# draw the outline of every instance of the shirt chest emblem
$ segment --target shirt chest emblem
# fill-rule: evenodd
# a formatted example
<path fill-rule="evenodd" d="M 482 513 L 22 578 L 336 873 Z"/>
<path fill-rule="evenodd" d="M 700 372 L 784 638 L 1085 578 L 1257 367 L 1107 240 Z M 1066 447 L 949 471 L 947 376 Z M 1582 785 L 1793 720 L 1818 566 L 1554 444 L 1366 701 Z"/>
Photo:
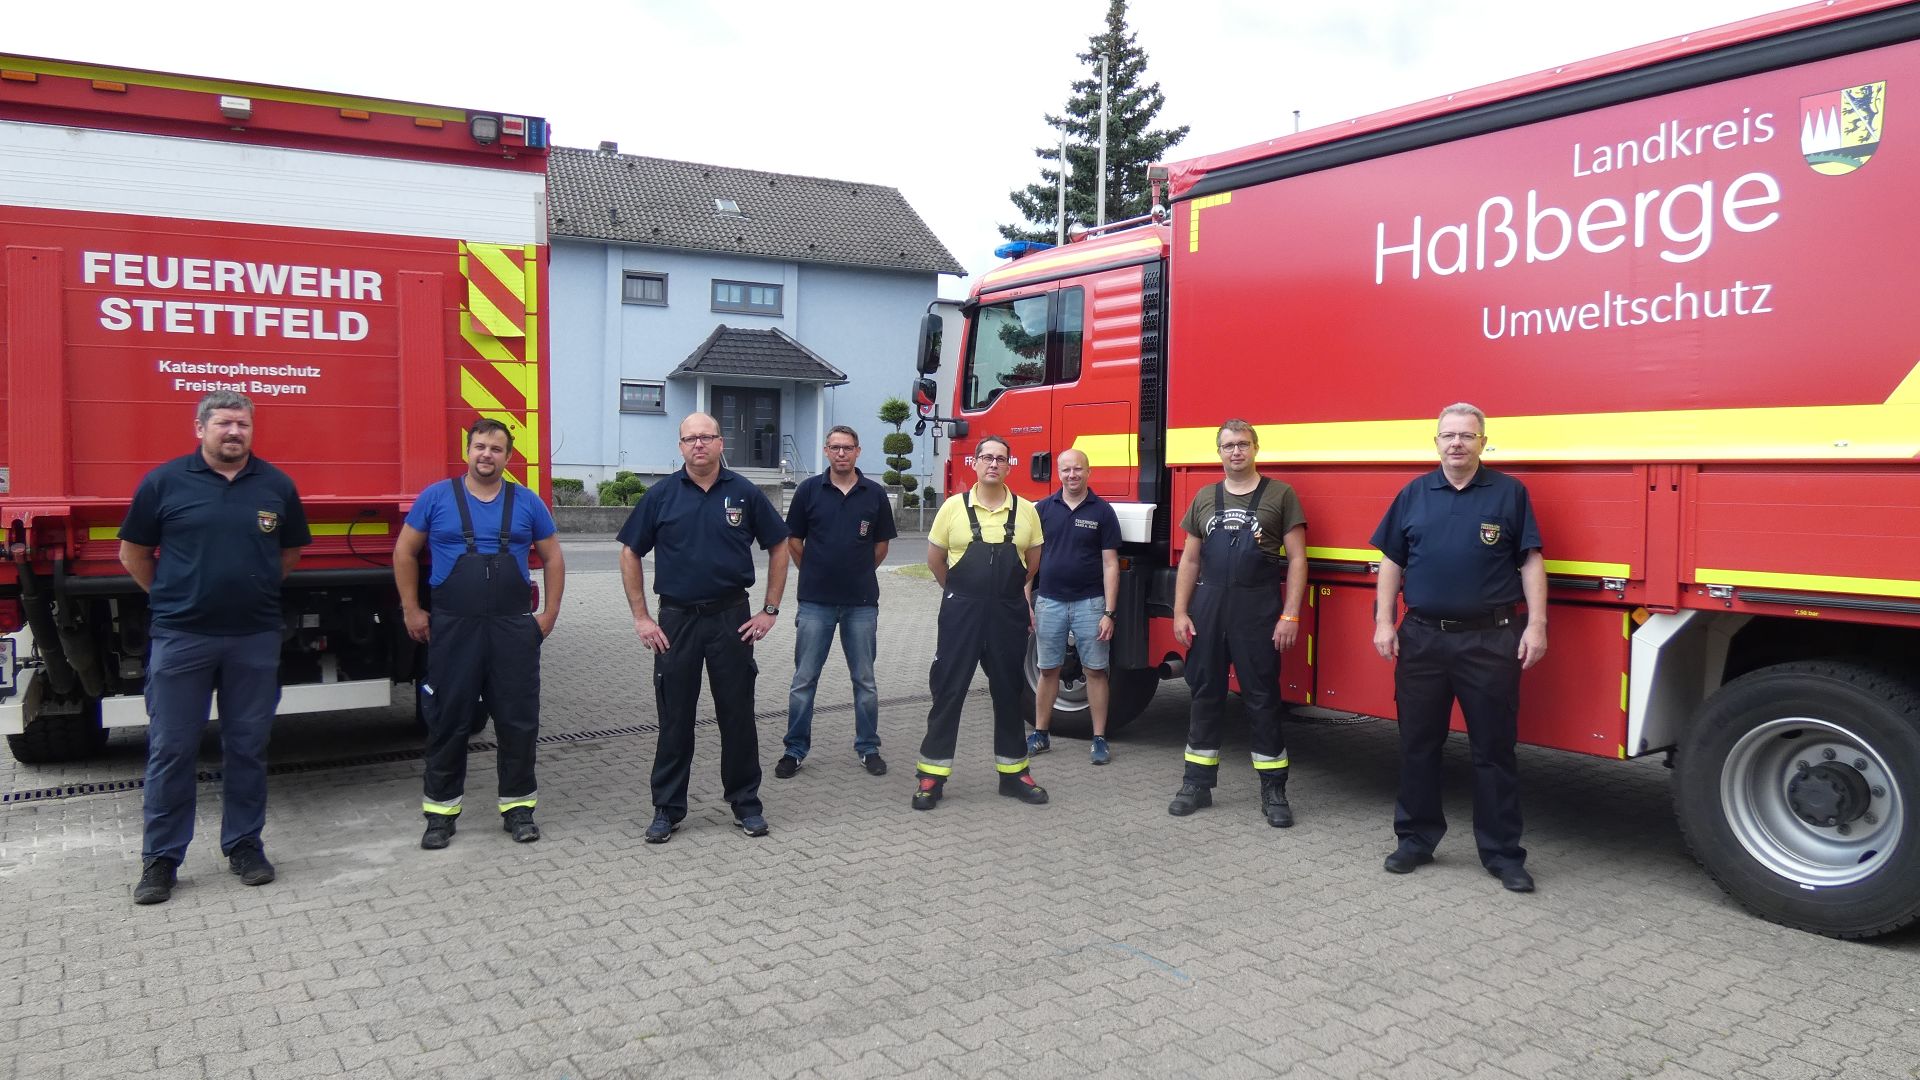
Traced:
<path fill-rule="evenodd" d="M 869 535 L 872 523 L 868 520 L 861 520 L 858 524 L 858 537 L 865 538 Z"/>
<path fill-rule="evenodd" d="M 267 510 L 259 510 L 256 516 L 256 520 L 259 531 L 264 534 L 272 534 L 277 528 L 280 521 L 278 513 Z"/>
<path fill-rule="evenodd" d="M 1482 522 L 1479 528 L 1480 539 L 1484 545 L 1493 546 L 1499 542 L 1502 530 L 1500 523 L 1490 523 Z"/>
<path fill-rule="evenodd" d="M 729 526 L 737 528 L 741 525 L 744 519 L 744 507 L 736 504 L 730 496 L 723 499 L 725 518 Z"/>

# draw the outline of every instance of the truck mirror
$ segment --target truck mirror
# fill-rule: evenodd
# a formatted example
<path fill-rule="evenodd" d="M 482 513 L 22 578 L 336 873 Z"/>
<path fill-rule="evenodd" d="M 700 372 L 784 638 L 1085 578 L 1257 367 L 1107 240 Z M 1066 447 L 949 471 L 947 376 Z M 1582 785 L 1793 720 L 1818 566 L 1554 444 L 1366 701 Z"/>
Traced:
<path fill-rule="evenodd" d="M 944 325 L 943 321 L 939 315 L 929 311 L 921 320 L 919 351 L 916 364 L 918 373 L 924 376 L 934 374 L 939 367 Z"/>
<path fill-rule="evenodd" d="M 952 440 L 967 437 L 969 429 L 968 421 L 963 420 L 952 420 L 947 425 L 947 437 Z"/>
<path fill-rule="evenodd" d="M 934 417 L 937 412 L 937 385 L 933 379 L 924 377 L 915 381 L 912 392 L 913 404 L 919 416 L 924 419 Z"/>

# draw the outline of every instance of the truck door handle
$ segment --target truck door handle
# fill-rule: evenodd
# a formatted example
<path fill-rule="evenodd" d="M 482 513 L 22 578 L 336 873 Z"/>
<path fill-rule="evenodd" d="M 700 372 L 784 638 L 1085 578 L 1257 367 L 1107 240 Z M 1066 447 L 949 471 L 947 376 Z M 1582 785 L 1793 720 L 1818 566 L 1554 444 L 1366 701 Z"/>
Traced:
<path fill-rule="evenodd" d="M 1038 452 L 1031 456 L 1030 475 L 1031 479 L 1037 482 L 1045 482 L 1050 481 L 1051 471 L 1051 452 Z"/>

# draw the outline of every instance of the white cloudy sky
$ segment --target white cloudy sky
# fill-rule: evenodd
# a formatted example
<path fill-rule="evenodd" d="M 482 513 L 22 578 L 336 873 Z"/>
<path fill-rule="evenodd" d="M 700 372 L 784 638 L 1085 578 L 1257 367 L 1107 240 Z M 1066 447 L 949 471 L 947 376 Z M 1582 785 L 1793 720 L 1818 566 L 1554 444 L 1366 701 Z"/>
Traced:
<path fill-rule="evenodd" d="M 991 266 L 996 224 L 1013 218 L 1005 193 L 1038 178 L 1032 148 L 1055 141 L 1041 115 L 1061 111 L 1088 37 L 1102 28 L 1108 0 L 988 0 L 936 5 L 897 0 L 550 0 L 534 3 L 336 0 L 299 4 L 196 0 L 12 4 L 0 50 L 548 117 L 561 145 L 590 147 L 611 138 L 626 152 L 883 184 L 900 188 L 963 265 L 976 272 Z M 1162 123 L 1193 126 L 1176 158 L 1228 149 L 1289 132 L 1295 108 L 1312 127 L 1780 9 L 1784 0 L 1614 0 L 1598 5 L 1551 0 L 1374 0 L 1320 5 L 1274 0 L 1133 0 L 1128 18 L 1167 97 Z M 941 292 L 961 296 L 965 283 L 946 278 Z"/>

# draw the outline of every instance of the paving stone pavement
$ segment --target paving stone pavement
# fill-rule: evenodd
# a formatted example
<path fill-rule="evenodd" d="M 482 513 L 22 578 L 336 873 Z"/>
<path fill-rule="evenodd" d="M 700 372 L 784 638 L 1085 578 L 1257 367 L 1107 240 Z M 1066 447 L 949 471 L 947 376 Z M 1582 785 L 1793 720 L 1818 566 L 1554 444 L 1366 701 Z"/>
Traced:
<path fill-rule="evenodd" d="M 1295 829 L 1266 827 L 1240 732 L 1215 807 L 1183 820 L 1163 810 L 1178 782 L 1186 691 L 1167 684 L 1144 717 L 1115 738 L 1112 766 L 1088 765 L 1083 743 L 1062 739 L 1034 767 L 1054 802 L 1038 809 L 996 796 L 985 696 L 969 699 L 950 797 L 932 814 L 908 810 L 938 595 L 929 581 L 885 573 L 879 674 L 889 775 L 873 779 L 852 759 L 850 695 L 836 652 L 822 681 L 815 752 L 795 779 L 774 779 L 792 649 L 790 619 L 761 648 L 757 697 L 770 837 L 744 839 L 720 799 L 715 732 L 702 728 L 688 825 L 666 846 L 644 845 L 653 724 L 649 673 L 611 573 L 576 573 L 544 661 L 544 731 L 578 737 L 541 746 L 541 842 L 513 845 L 488 812 L 470 812 L 449 851 L 420 852 L 419 775 L 408 707 L 281 722 L 266 842 L 281 877 L 265 888 L 242 887 L 217 857 L 218 785 L 202 785 L 198 837 L 170 904 L 132 907 L 142 815 L 137 789 L 0 805 L 0 1077 L 516 1077 L 1138 1077 L 1909 1078 L 1920 1076 L 1920 938 L 1848 945 L 1777 927 L 1744 915 L 1691 863 L 1671 822 L 1666 773 L 1657 762 L 1617 763 L 1543 751 L 1521 752 L 1535 895 L 1506 895 L 1471 852 L 1464 746 L 1449 748 L 1454 832 L 1436 864 L 1406 878 L 1384 875 L 1397 743 L 1390 723 L 1289 725 Z M 117 732 L 104 760 L 55 770 L 0 765 L 0 793 L 138 777 L 144 745 L 139 732 Z M 474 801 L 491 795 L 491 753 L 473 755 Z"/>

